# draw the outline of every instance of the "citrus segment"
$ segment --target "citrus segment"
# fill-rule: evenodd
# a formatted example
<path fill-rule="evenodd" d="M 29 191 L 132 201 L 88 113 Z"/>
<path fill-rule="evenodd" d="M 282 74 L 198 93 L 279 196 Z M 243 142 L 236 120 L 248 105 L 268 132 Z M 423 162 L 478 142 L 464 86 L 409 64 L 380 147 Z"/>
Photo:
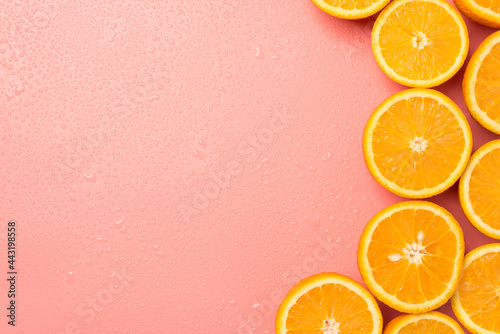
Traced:
<path fill-rule="evenodd" d="M 321 273 L 309 277 L 299 282 L 288 292 L 278 310 L 276 320 L 276 334 L 296 334 L 353 333 L 380 334 L 382 330 L 382 316 L 375 300 L 371 294 L 358 283 L 347 277 L 334 273 Z"/>
<path fill-rule="evenodd" d="M 472 116 L 483 126 L 489 130 L 494 132 L 500 135 L 500 30 L 487 38 L 479 47 L 472 56 L 465 73 L 463 83 L 463 93 L 466 104 Z"/>
<path fill-rule="evenodd" d="M 436 311 L 415 315 L 401 315 L 389 322 L 384 330 L 383 334 L 464 334 L 464 332 L 458 323 L 446 315 Z"/>
<path fill-rule="evenodd" d="M 423 87 L 427 88 L 439 85 L 452 77 L 462 66 L 466 58 L 468 50 L 468 34 L 466 26 L 459 13 L 445 0 L 396 0 L 387 6 L 380 14 L 375 23 L 372 33 L 372 47 L 376 62 L 385 73 L 393 80 L 401 84 L 412 87 Z"/>
<path fill-rule="evenodd" d="M 427 89 L 410 89 L 391 96 L 375 109 L 368 122 L 364 131 L 363 146 L 364 155 L 367 166 L 374 178 L 387 189 L 400 196 L 412 198 L 426 198 L 445 191 L 458 180 L 466 167 L 472 148 L 472 135 L 467 120 L 456 104 L 444 95 L 436 91 Z"/>
<path fill-rule="evenodd" d="M 411 201 L 393 205 L 383 210 L 370 220 L 363 231 L 358 248 L 358 264 L 363 280 L 373 294 L 380 300 L 389 306 L 399 311 L 409 313 L 420 313 L 430 311 L 444 304 L 452 295 L 457 285 L 461 270 L 464 250 L 464 244 L 462 231 L 459 225 L 449 212 L 435 204 L 421 201 Z"/>
<path fill-rule="evenodd" d="M 465 256 L 463 273 L 457 290 L 452 299 L 452 307 L 458 319 L 467 329 L 473 333 L 496 334 L 500 333 L 500 243 L 483 245 L 473 250 Z"/>
<path fill-rule="evenodd" d="M 460 181 L 459 194 L 461 205 L 466 215 L 473 225 L 482 232 L 493 238 L 500 239 L 500 140 L 495 140 L 484 145 L 474 153 L 469 164 Z"/>

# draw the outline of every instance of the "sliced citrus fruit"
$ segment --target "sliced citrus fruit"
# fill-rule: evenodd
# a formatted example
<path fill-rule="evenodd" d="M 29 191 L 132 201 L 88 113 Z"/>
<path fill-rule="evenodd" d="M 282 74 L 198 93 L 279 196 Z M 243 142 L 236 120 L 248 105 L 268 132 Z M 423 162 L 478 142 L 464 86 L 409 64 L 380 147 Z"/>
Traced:
<path fill-rule="evenodd" d="M 334 273 L 321 273 L 309 277 L 296 284 L 286 295 L 277 312 L 275 329 L 277 334 L 299 334 L 350 333 L 369 334 L 382 333 L 383 320 L 380 310 L 373 296 L 361 285 L 348 277 Z"/>
<path fill-rule="evenodd" d="M 350 19 L 360 19 L 368 17 L 374 14 L 379 11 L 388 4 L 390 0 L 357 0 L 353 1 L 335 0 L 311 0 L 315 5 L 325 12 L 331 15 L 339 18 Z"/>
<path fill-rule="evenodd" d="M 366 226 L 362 234 L 358 248 L 358 267 L 365 283 L 369 289 L 378 299 L 396 310 L 407 313 L 423 313 L 437 308 L 445 303 L 452 295 L 455 290 L 459 280 L 463 262 L 464 244 L 463 234 L 459 225 L 452 215 L 443 208 L 433 203 L 422 201 L 410 201 L 393 205 L 383 210 L 373 217 Z"/>
<path fill-rule="evenodd" d="M 443 192 L 457 181 L 465 169 L 472 150 L 472 134 L 466 118 L 456 104 L 443 94 L 434 90 L 426 89 L 410 89 L 398 93 L 388 98 L 377 107 L 369 119 L 364 132 L 363 147 L 365 161 L 369 170 L 373 176 L 383 187 L 400 196 L 411 198 L 426 198 Z"/>
<path fill-rule="evenodd" d="M 500 140 L 495 140 L 484 145 L 475 152 L 472 156 L 469 164 L 460 181 L 459 196 L 461 205 L 467 217 L 475 227 L 485 234 L 493 238 L 500 239 Z"/>
<path fill-rule="evenodd" d="M 452 77 L 462 66 L 467 56 L 469 43 L 467 28 L 459 12 L 445 0 L 396 0 L 387 6 L 377 18 L 372 33 L 372 48 L 376 61 L 385 74 L 398 83 L 412 87 L 433 87 L 439 85 Z"/>
<path fill-rule="evenodd" d="M 389 322 L 384 330 L 383 334 L 464 334 L 464 332 L 458 323 L 448 316 L 436 311 L 431 311 L 433 312 L 415 315 L 401 315 Z"/>
<path fill-rule="evenodd" d="M 500 243 L 481 246 L 471 251 L 465 256 L 463 273 L 457 290 L 452 298 L 452 307 L 455 314 L 459 320 L 470 332 L 480 334 L 496 334 L 500 333 Z"/>
<path fill-rule="evenodd" d="M 472 116 L 483 126 L 489 130 L 494 132 L 500 135 L 500 31 L 489 36 L 478 48 L 473 54 L 465 72 L 463 83 L 463 93 L 466 104 Z"/>
<path fill-rule="evenodd" d="M 500 1 L 496 0 L 453 0 L 458 9 L 467 17 L 473 21 L 480 24 L 491 27 L 496 28 L 500 28 Z"/>

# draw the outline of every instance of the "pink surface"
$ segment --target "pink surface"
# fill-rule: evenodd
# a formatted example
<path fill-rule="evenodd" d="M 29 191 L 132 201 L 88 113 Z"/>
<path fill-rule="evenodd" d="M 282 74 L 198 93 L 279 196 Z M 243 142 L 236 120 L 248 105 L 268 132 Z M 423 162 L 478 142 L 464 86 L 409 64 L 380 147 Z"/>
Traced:
<path fill-rule="evenodd" d="M 363 162 L 361 144 L 362 130 L 372 110 L 388 96 L 405 88 L 385 77 L 372 58 L 369 34 L 375 18 L 352 22 L 329 17 L 307 0 L 288 1 L 232 0 L 206 1 L 7 1 L 0 8 L 0 212 L 1 276 L 7 273 L 6 226 L 9 219 L 17 221 L 17 327 L 11 328 L 2 312 L 0 333 L 273 333 L 275 310 L 287 290 L 300 279 L 317 272 L 335 271 L 361 281 L 355 260 L 358 238 L 366 222 L 383 207 L 404 200 L 383 189 L 372 179 Z M 431 200 L 450 210 L 463 226 L 467 250 L 492 241 L 474 229 L 461 212 L 456 186 Z M 474 135 L 474 148 L 499 137 L 480 127 L 467 112 L 460 91 L 463 69 L 450 81 L 438 89 L 452 98 L 466 114 Z M 492 30 L 467 21 L 471 38 L 469 56 Z M 6 280 L 0 279 L 0 309 L 8 307 Z M 385 323 L 397 314 L 381 304 Z M 449 303 L 439 309 L 452 316 Z"/>

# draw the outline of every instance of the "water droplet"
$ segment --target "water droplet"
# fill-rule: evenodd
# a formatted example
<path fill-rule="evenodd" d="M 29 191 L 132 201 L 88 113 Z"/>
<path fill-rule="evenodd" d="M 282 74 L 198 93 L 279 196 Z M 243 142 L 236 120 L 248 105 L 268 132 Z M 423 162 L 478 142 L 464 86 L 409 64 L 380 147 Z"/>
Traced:
<path fill-rule="evenodd" d="M 97 179 L 95 174 L 91 173 L 84 173 L 83 175 L 86 181 L 89 182 L 95 182 Z"/>
<path fill-rule="evenodd" d="M 255 58 L 261 60 L 265 58 L 265 56 L 262 50 L 263 49 L 262 45 L 258 45 L 256 48 L 256 51 Z"/>

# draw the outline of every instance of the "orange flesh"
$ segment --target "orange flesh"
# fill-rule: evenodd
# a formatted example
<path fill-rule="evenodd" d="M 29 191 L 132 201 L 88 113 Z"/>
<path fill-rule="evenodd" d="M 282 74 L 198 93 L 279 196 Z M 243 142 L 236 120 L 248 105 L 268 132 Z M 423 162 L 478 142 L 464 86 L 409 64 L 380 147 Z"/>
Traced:
<path fill-rule="evenodd" d="M 383 57 L 388 66 L 401 76 L 414 80 L 429 80 L 435 78 L 449 70 L 459 56 L 462 42 L 459 27 L 451 15 L 447 13 L 446 9 L 433 3 L 422 1 L 413 1 L 400 6 L 389 15 L 386 22 L 380 30 L 380 46 Z"/>
<path fill-rule="evenodd" d="M 476 101 L 480 109 L 488 115 L 488 117 L 500 124 L 500 43 L 497 43 L 491 50 L 489 54 L 485 57 L 478 70 L 476 82 L 474 89 Z M 497 2 L 500 6 L 500 1 Z"/>
<path fill-rule="evenodd" d="M 437 333 L 442 334 L 456 334 L 453 328 L 443 322 L 431 319 L 422 319 L 415 322 L 411 322 L 403 327 L 398 331 L 398 334 L 433 334 Z"/>
<path fill-rule="evenodd" d="M 491 151 L 483 156 L 472 172 L 469 184 L 469 198 L 474 212 L 481 218 L 484 223 L 495 229 L 500 229 L 500 168 L 500 148 Z"/>
<path fill-rule="evenodd" d="M 437 186 L 446 181 L 459 164 L 465 144 L 464 134 L 456 117 L 448 108 L 431 98 L 414 97 L 407 100 L 402 100 L 395 103 L 381 116 L 373 133 L 373 139 L 372 146 L 374 154 L 374 161 L 383 176 L 388 180 L 405 189 L 420 190 Z M 424 139 L 426 144 L 425 150 L 421 152 L 416 151 L 409 145 L 413 142 L 418 146 L 418 138 Z"/>
<path fill-rule="evenodd" d="M 470 263 L 464 271 L 462 275 L 461 283 L 458 288 L 458 292 L 460 296 L 460 302 L 464 310 L 470 317 L 473 322 L 486 330 L 496 332 L 500 332 L 500 319 L 498 319 L 500 312 L 500 253 L 491 252 L 486 254 Z"/>
<path fill-rule="evenodd" d="M 380 222 L 374 232 L 368 250 L 367 255 L 374 279 L 387 293 L 397 297 L 400 301 L 410 303 L 420 303 L 439 297 L 445 290 L 452 277 L 454 268 L 454 260 L 457 254 L 457 239 L 444 219 L 427 210 L 417 209 L 407 209 L 395 213 Z M 421 245 L 425 247 L 421 264 L 413 263 L 406 258 L 403 249 L 418 242 L 419 231 L 423 233 L 423 238 Z M 399 254 L 402 258 L 398 261 L 390 261 L 390 255 Z"/>
<path fill-rule="evenodd" d="M 323 329 L 326 321 L 339 324 L 338 333 L 372 333 L 373 329 L 373 316 L 369 310 L 367 304 L 359 295 L 340 284 L 334 284 L 330 283 L 312 289 L 300 297 L 297 301 L 290 309 L 286 322 L 287 334 L 324 334 Z"/>

